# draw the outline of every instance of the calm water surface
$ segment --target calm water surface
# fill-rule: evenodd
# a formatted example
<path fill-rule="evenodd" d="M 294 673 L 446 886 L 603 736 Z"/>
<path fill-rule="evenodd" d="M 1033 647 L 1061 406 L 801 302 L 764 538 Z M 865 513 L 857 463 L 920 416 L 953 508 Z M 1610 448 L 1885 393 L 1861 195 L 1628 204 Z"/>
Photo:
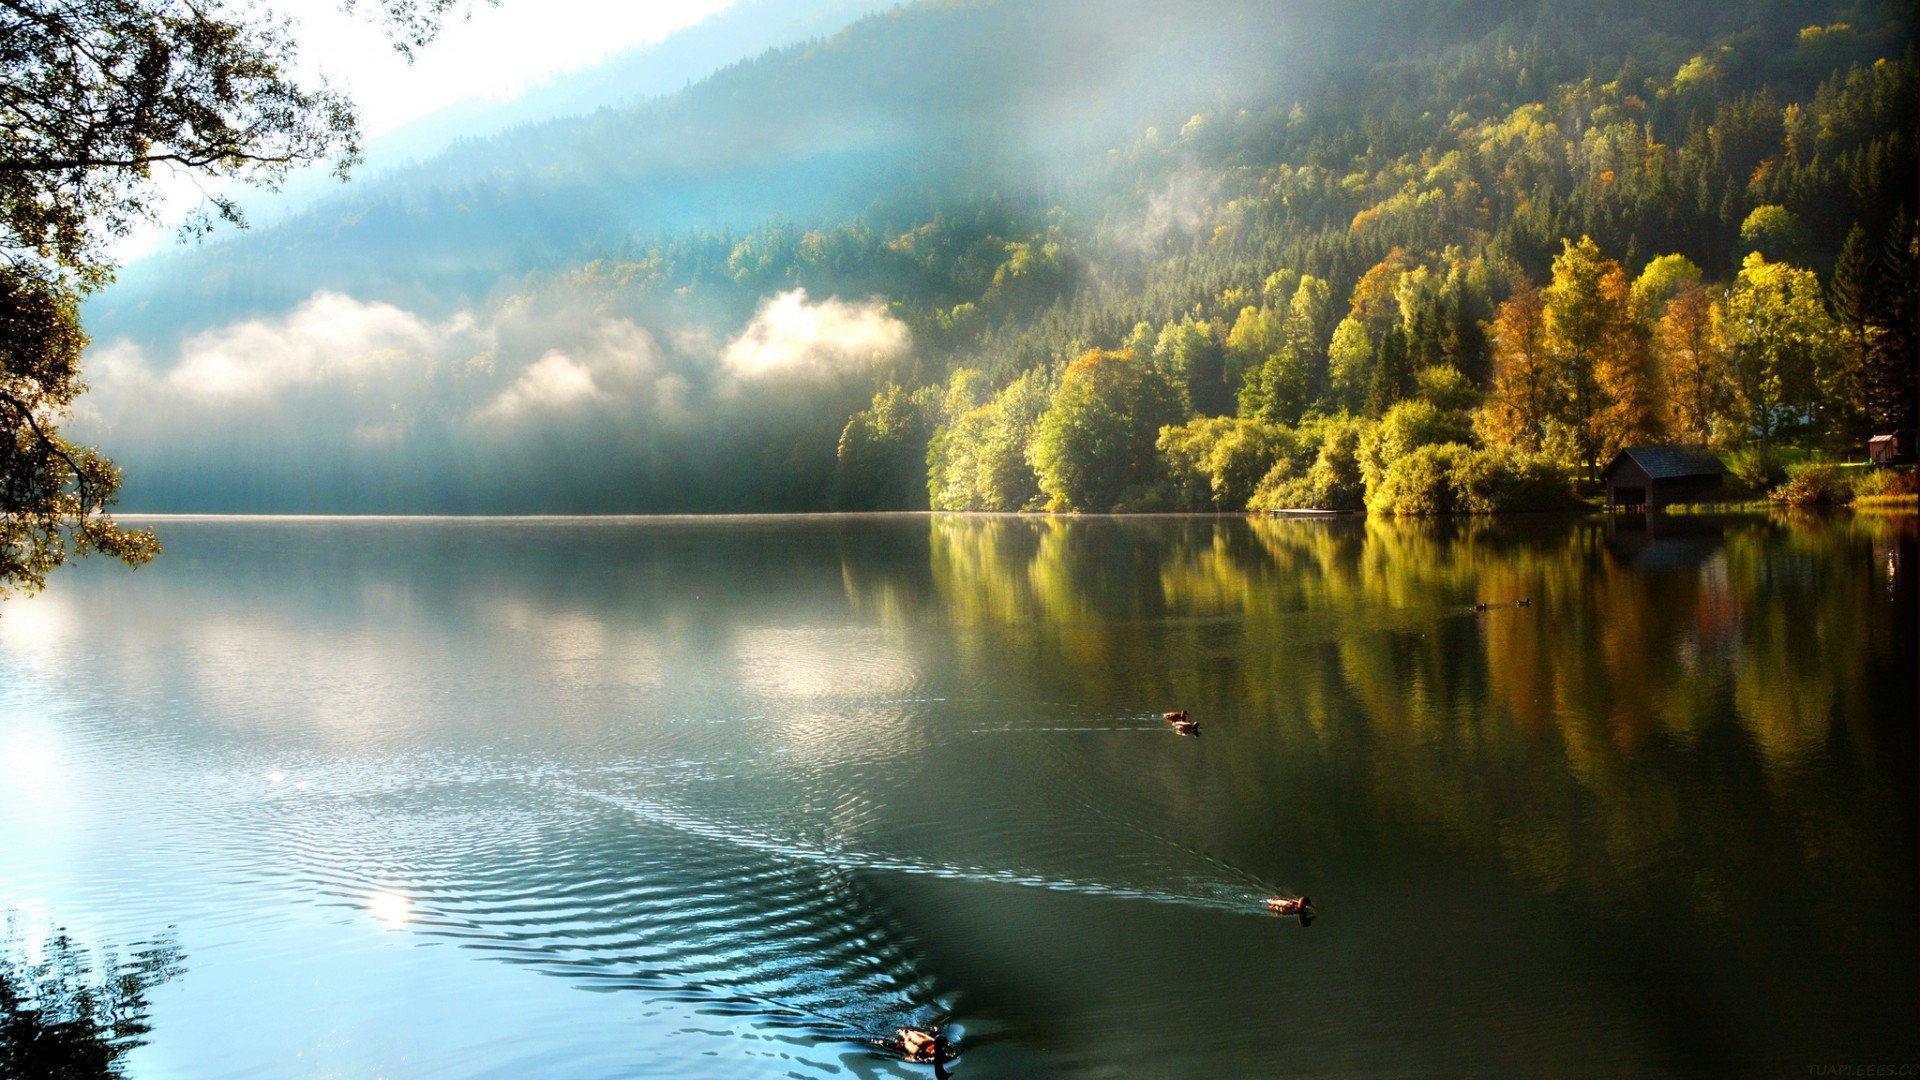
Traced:
<path fill-rule="evenodd" d="M 1920 1062 L 1916 863 L 1916 532 L 1913 517 L 1466 524 L 900 517 L 624 521 L 160 521 L 167 555 L 139 573 L 93 564 L 62 571 L 46 594 L 0 605 L 0 906 L 19 957 L 59 926 L 96 951 L 167 941 L 182 971 L 150 993 L 151 1040 L 126 1059 L 136 1076 L 930 1076 L 863 1044 L 903 1024 L 949 1023 L 963 1050 L 956 1077 L 1510 1074 L 1809 1074 L 1809 1066 Z M 1309 930 L 1260 910 L 1276 892 L 1311 893 L 1323 913 Z M 1157 713 L 1184 706 L 1204 724 L 1200 739 L 1175 737 Z"/>

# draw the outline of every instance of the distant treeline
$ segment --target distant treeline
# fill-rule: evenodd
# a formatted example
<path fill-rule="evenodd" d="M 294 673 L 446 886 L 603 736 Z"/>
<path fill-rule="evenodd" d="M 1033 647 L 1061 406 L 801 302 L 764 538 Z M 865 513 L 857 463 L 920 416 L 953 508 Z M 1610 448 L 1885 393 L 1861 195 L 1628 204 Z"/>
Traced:
<path fill-rule="evenodd" d="M 1581 37 L 1500 28 L 1475 44 L 1384 65 L 1313 100 L 1196 113 L 1176 132 L 1149 130 L 1079 191 L 1046 211 L 975 199 L 891 235 L 864 221 L 816 231 L 771 224 L 702 259 L 691 244 L 653 249 L 654 265 L 693 268 L 668 277 L 723 278 L 757 292 L 794 284 L 881 292 L 913 329 L 922 355 L 845 425 L 833 491 L 838 508 L 1127 510 L 1313 507 L 1424 513 L 1558 506 L 1620 446 L 1670 441 L 1729 450 L 1738 479 L 1758 489 L 1780 480 L 1786 462 L 1810 454 L 1859 455 L 1869 435 L 1914 427 L 1915 59 L 1902 22 L 1809 24 L 1755 4 L 1751 23 L 1677 51 L 1670 37 L 1624 42 L 1626 58 L 1606 70 Z"/>
<path fill-rule="evenodd" d="M 875 363 L 873 381 L 759 407 L 777 436 L 715 421 L 627 466 L 622 509 L 1225 509 L 1314 506 L 1415 513 L 1559 505 L 1616 447 L 1655 440 L 1714 445 L 1758 488 L 1806 456 L 1858 454 L 1868 435 L 1915 427 L 1916 99 L 1913 11 L 1908 3 L 1624 0 L 1165 5 L 1137 0 L 1002 0 L 976 4 L 915 4 L 866 19 L 831 39 L 768 54 L 649 107 L 527 128 L 391 180 L 360 201 L 206 252 L 141 307 L 96 313 L 103 329 L 191 309 L 210 321 L 301 299 L 318 285 L 443 311 L 490 296 L 583 297 L 646 326 L 738 328 L 774 293 L 881 298 L 914 347 Z"/>

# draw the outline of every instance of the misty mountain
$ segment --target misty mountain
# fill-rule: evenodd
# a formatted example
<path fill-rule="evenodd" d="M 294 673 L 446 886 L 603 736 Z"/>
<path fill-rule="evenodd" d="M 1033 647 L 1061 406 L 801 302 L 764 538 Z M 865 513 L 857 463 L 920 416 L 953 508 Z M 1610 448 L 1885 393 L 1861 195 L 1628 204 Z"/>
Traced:
<path fill-rule="evenodd" d="M 349 188 L 292 219 L 140 264 L 88 306 L 90 384 L 73 428 L 124 466 L 129 509 L 314 512 L 615 512 L 795 510 L 924 504 L 929 434 L 1017 381 L 1040 391 L 1086 349 L 1180 350 L 1192 407 L 1204 416 L 1233 412 L 1268 357 L 1263 319 L 1277 328 L 1306 277 L 1326 290 L 1310 353 L 1325 367 L 1328 334 L 1347 303 L 1382 329 L 1404 322 L 1422 351 L 1484 385 L 1491 306 L 1547 272 L 1563 238 L 1587 235 L 1634 273 L 1658 254 L 1680 254 L 1716 283 L 1739 270 L 1749 216 L 1764 206 L 1792 225 L 1793 258 L 1827 273 L 1853 228 L 1900 251 L 1915 189 L 1913 20 L 1903 5 L 1847 0 L 1683 6 L 1648 0 L 1385 0 L 1340 4 L 1212 0 L 1175 9 L 1137 0 L 929 1 L 863 17 L 829 38 L 773 49 L 668 96 L 463 141 L 427 161 Z M 1393 281 L 1426 282 L 1402 300 Z M 1362 279 L 1388 283 L 1369 300 Z"/>
<path fill-rule="evenodd" d="M 829 38 L 780 48 L 728 68 L 677 94 L 638 106 L 528 124 L 491 137 L 461 141 L 430 160 L 347 188 L 293 218 L 187 251 L 161 254 L 125 270 L 120 283 L 88 306 L 94 335 L 158 339 L 250 314 L 287 309 L 320 288 L 440 309 L 485 295 L 503 277 L 572 265 L 619 251 L 631 238 L 695 228 L 747 229 L 777 215 L 801 222 L 845 217 L 907 189 L 1030 191 L 1067 183 L 1156 120 L 1178 126 L 1197 106 L 1222 94 L 1263 97 L 1288 81 L 1306 89 L 1331 54 L 1364 47 L 1375 54 L 1395 37 L 1380 19 L 1351 15 L 1311 32 L 1311 8 L 1213 1 L 1176 8 L 1140 0 L 1030 0 L 978 4 L 924 3 L 864 17 Z"/>
<path fill-rule="evenodd" d="M 367 140 L 355 177 L 361 186 L 393 171 L 431 158 L 461 140 L 484 139 L 511 128 L 632 105 L 683 89 L 724 67 L 772 49 L 828 36 L 867 13 L 891 6 L 895 0 L 742 0 L 651 45 L 625 50 L 589 66 L 555 75 L 506 100 L 477 100 L 454 104 Z M 263 223 L 277 221 L 341 192 L 339 182 L 318 167 L 291 178 L 281 192 L 242 200 L 258 208 L 254 218 Z"/>

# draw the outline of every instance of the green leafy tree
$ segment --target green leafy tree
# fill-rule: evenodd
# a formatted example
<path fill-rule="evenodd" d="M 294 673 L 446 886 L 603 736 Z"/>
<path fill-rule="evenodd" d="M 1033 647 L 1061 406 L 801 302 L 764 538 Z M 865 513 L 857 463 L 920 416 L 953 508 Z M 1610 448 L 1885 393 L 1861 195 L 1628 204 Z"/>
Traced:
<path fill-rule="evenodd" d="M 1029 459 L 1031 443 L 1051 397 L 1044 371 L 1030 370 L 996 393 L 988 403 L 965 412 L 940 428 L 930 440 L 927 452 L 928 486 L 932 509 L 949 511 L 1016 511 L 1035 505 L 1040 499 L 1038 480 Z"/>
<path fill-rule="evenodd" d="M 327 89 L 305 89 L 294 79 L 295 47 L 282 26 L 260 10 L 209 0 L 6 0 L 0 9 L 0 314 L 0 590 L 37 589 L 66 558 L 98 551 L 137 565 L 160 550 L 151 532 L 120 529 L 106 512 L 116 499 L 120 474 L 103 456 L 65 440 L 59 428 L 83 387 L 77 365 L 86 340 L 76 314 L 80 299 L 112 279 L 108 243 L 154 215 L 160 193 L 155 170 L 241 183 L 274 184 L 295 166 L 330 159 L 340 175 L 358 158 L 355 117 L 348 99 Z M 375 4 L 403 51 L 424 43 L 456 0 L 388 0 Z M 205 233 L 219 219 L 245 224 L 233 198 L 217 193 L 189 219 L 186 232 Z"/>
<path fill-rule="evenodd" d="M 1150 366 L 1129 353 L 1094 350 L 1081 355 L 1065 371 L 1050 406 L 1040 420 L 1032 449 L 1032 461 L 1051 510 L 1105 512 L 1117 509 L 1142 509 L 1151 505 L 1163 476 L 1156 444 L 1160 428 L 1183 421 L 1179 399 L 1171 384 Z"/>
<path fill-rule="evenodd" d="M 1285 346 L 1284 320 L 1280 313 L 1268 307 L 1247 306 L 1242 308 L 1226 338 L 1225 346 L 1227 382 L 1237 390 L 1252 373 L 1257 371 Z"/>
<path fill-rule="evenodd" d="M 1341 321 L 1335 329 L 1329 348 L 1330 371 L 1328 400 L 1334 410 L 1358 412 L 1364 407 L 1371 382 L 1375 349 L 1365 324 L 1361 320 L 1350 317 Z"/>
<path fill-rule="evenodd" d="M 938 419 L 939 388 L 926 388 L 916 393 L 891 384 L 876 394 L 870 406 L 849 419 L 838 442 L 834 483 L 834 506 L 842 511 L 928 509 L 924 470 L 929 442 Z"/>
<path fill-rule="evenodd" d="M 1286 427 L 1257 419 L 1205 417 L 1161 429 L 1157 445 L 1167 464 L 1172 506 L 1176 509 L 1233 511 L 1244 509 L 1259 483 L 1280 458 L 1298 454 L 1299 440 Z"/>
<path fill-rule="evenodd" d="M 1189 316 L 1176 323 L 1170 322 L 1163 327 L 1152 349 L 1152 361 L 1156 370 L 1175 385 L 1183 389 L 1191 408 L 1203 415 L 1216 416 L 1233 412 L 1233 398 L 1226 383 L 1225 354 L 1217 323 L 1203 322 Z"/>
<path fill-rule="evenodd" d="M 1818 280 L 1812 272 L 1782 263 L 1769 262 L 1757 252 L 1748 255 L 1721 311 L 1720 337 L 1728 350 L 1735 392 L 1750 434 L 1759 441 L 1763 456 L 1771 453 L 1778 438 L 1805 427 L 1820 405 L 1821 371 L 1830 363 L 1838 333 L 1826 310 Z"/>
<path fill-rule="evenodd" d="M 1630 306 L 1633 318 L 1643 324 L 1651 324 L 1659 318 L 1668 301 L 1685 290 L 1701 283 L 1703 274 L 1694 263 L 1683 255 L 1669 254 L 1651 259 L 1630 287 Z"/>
<path fill-rule="evenodd" d="M 1637 389 L 1632 380 L 1645 378 L 1629 307 L 1629 287 L 1620 264 L 1603 256 L 1590 236 L 1577 242 L 1564 241 L 1562 253 L 1554 259 L 1552 281 L 1544 291 L 1544 345 L 1553 367 L 1558 393 L 1556 413 L 1577 432 L 1580 459 L 1590 478 L 1609 442 L 1617 443 L 1621 429 L 1637 430 L 1644 424 L 1641 399 L 1626 394 Z M 1619 407 L 1630 401 L 1635 411 L 1625 416 Z"/>
<path fill-rule="evenodd" d="M 1798 216 L 1779 205 L 1762 205 L 1754 209 L 1743 222 L 1740 229 L 1741 240 L 1749 250 L 1779 261 L 1793 260 L 1802 257 L 1807 240 L 1806 230 Z"/>

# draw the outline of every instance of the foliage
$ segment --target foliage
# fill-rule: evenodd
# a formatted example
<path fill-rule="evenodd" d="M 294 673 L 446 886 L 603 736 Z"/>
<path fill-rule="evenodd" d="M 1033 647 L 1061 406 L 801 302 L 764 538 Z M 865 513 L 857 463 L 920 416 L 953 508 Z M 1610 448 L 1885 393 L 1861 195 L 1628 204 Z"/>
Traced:
<path fill-rule="evenodd" d="M 1161 428 L 1180 421 L 1180 404 L 1173 386 L 1157 371 L 1127 352 L 1091 350 L 1068 366 L 1046 412 L 1041 416 L 1030 456 L 1051 510 L 1100 512 L 1152 508 L 1164 466 L 1153 451 Z"/>
<path fill-rule="evenodd" d="M 1764 492 L 1785 479 L 1786 471 L 1777 454 L 1766 447 L 1756 445 L 1738 449 L 1726 454 L 1724 459 L 1729 475 L 1740 490 L 1751 493 Z"/>
<path fill-rule="evenodd" d="M 1465 419 L 1461 414 L 1442 411 L 1429 402 L 1414 400 L 1397 404 L 1376 424 L 1370 427 L 1362 439 L 1358 450 L 1362 474 L 1370 494 L 1377 488 L 1392 465 L 1422 447 L 1444 444 L 1467 444 L 1473 437 Z"/>
<path fill-rule="evenodd" d="M 1846 474 L 1838 467 L 1823 463 L 1811 463 L 1789 469 L 1786 481 L 1769 492 L 1769 497 L 1776 501 L 1795 506 L 1828 505 L 1842 505 L 1853 501 L 1853 489 Z"/>
<path fill-rule="evenodd" d="M 837 446 L 834 497 L 836 510 L 868 510 L 894 508 L 927 509 L 924 467 L 933 430 L 938 420 L 935 387 L 911 394 L 896 384 L 877 392 L 870 407 L 849 419 Z M 964 369 L 955 373 L 958 384 L 968 372 Z"/>
<path fill-rule="evenodd" d="M 346 216 L 314 214 L 209 254 L 110 316 L 130 325 L 183 306 L 223 319 L 306 295 L 319 284 L 368 296 L 473 295 L 533 272 L 532 292 L 590 285 L 593 302 L 642 324 L 731 334 L 772 290 L 880 297 L 913 334 L 912 360 L 874 370 L 836 415 L 789 422 L 792 444 L 715 451 L 708 426 L 642 464 L 654 489 L 685 487 L 684 461 L 714 462 L 716 506 L 777 484 L 799 505 L 830 491 L 833 506 L 1080 509 L 1254 502 L 1352 500 L 1336 451 L 1316 485 L 1325 415 L 1388 417 L 1408 401 L 1448 414 L 1445 442 L 1521 450 L 1590 473 L 1614 446 L 1641 441 L 1840 448 L 1871 429 L 1912 426 L 1916 66 L 1910 13 L 1817 2 L 1813 11 L 1749 2 L 1700 6 L 1559 0 L 1543 11 L 1394 0 L 1390 18 L 1317 8 L 1312 50 L 1274 33 L 1272 5 L 1210 0 L 1199 10 L 1061 0 L 1052 4 L 916 5 L 856 24 L 825 47 L 772 52 L 653 105 L 515 132 L 390 179 Z M 448 271 L 366 256 L 329 268 L 307 257 L 342 235 L 359 254 L 425 246 Z M 1353 462 L 1379 482 L 1400 450 L 1344 429 Z M 1249 491 L 1244 477 L 1274 447 L 1247 433 L 1283 430 L 1298 438 Z M 1074 372 L 1091 354 L 1125 355 L 1152 379 Z M 1834 266 L 1826 345 L 1806 300 Z M 957 405 L 942 387 L 958 369 L 980 372 L 980 393 Z M 1766 253 L 1767 273 L 1743 269 L 1742 228 Z M 1051 126 L 1008 129 L 1000 118 L 1040 116 Z M 1025 147 L 1050 147 L 1041 181 Z M 1230 415 L 1258 425 L 1188 425 Z"/>
<path fill-rule="evenodd" d="M 1473 457 L 1472 449 L 1458 442 L 1421 445 L 1402 456 L 1395 457 L 1375 481 L 1368 483 L 1366 503 L 1368 512 L 1390 516 L 1430 516 L 1454 513 L 1460 507 L 1456 477 Z"/>
<path fill-rule="evenodd" d="M 1803 429 L 1812 422 L 1820 403 L 1821 376 L 1832 362 L 1838 336 L 1827 312 L 1817 278 L 1811 271 L 1767 260 L 1757 252 L 1748 255 L 1721 311 L 1720 334 L 1730 357 L 1734 388 L 1748 430 L 1767 449 L 1783 434 Z"/>
<path fill-rule="evenodd" d="M 1201 417 L 1182 425 L 1162 428 L 1156 446 L 1167 465 L 1171 508 L 1183 510 L 1238 510 L 1246 507 L 1260 481 L 1283 459 L 1290 462 L 1300 455 L 1300 440 L 1289 428 L 1253 418 Z"/>
<path fill-rule="evenodd" d="M 283 26 L 250 7 L 236 9 L 216 0 L 8 0 L 0 16 L 0 252 L 0 592 L 37 589 L 65 558 L 99 552 L 139 565 L 160 550 L 151 532 L 121 530 L 104 511 L 114 503 L 121 476 L 108 459 L 64 439 L 58 428 L 81 389 L 77 361 L 86 341 L 76 313 L 81 296 L 110 282 L 114 269 L 106 245 L 153 215 L 159 191 L 155 168 L 194 178 L 273 184 L 297 165 L 331 158 L 340 176 L 357 158 L 357 136 L 351 103 L 325 86 L 307 90 L 294 81 L 295 49 Z M 453 0 L 380 0 L 378 7 L 419 42 Z M 238 204 L 225 194 L 211 194 L 185 230 L 204 235 L 216 217 L 244 225 Z"/>
<path fill-rule="evenodd" d="M 1351 511 L 1364 509 L 1365 484 L 1360 463 L 1360 449 L 1368 424 L 1343 415 L 1323 420 L 1298 432 L 1298 446 L 1313 453 L 1311 462 L 1302 473 L 1298 456 L 1278 459 L 1248 499 L 1249 510 L 1312 509 Z"/>
<path fill-rule="evenodd" d="M 10 920 L 0 963 L 0 1077 L 104 1078 L 122 1076 L 125 1056 L 143 1043 L 149 1031 L 147 992 L 183 971 L 180 951 L 170 938 L 143 946 L 123 966 L 112 951 L 103 952 L 97 963 L 64 929 L 51 934 L 34 961 L 21 947 L 17 922 Z"/>
<path fill-rule="evenodd" d="M 952 420 L 934 433 L 927 448 L 928 487 L 932 509 L 952 511 L 1016 511 L 1037 505 L 1042 495 L 1030 459 L 1030 447 L 1041 416 L 1047 409 L 1050 390 L 1044 373 L 1034 369 L 997 392 L 990 401 Z"/>
<path fill-rule="evenodd" d="M 1916 496 L 1920 496 L 1920 473 L 1911 467 L 1892 468 L 1885 467 L 1871 469 L 1853 479 L 1852 494 L 1855 502 L 1881 500 L 1890 501 L 1903 501 L 1908 505 L 1912 505 Z"/>
<path fill-rule="evenodd" d="M 1463 513 L 1479 514 L 1570 509 L 1576 505 L 1567 469 L 1549 457 L 1506 448 L 1488 448 L 1475 451 L 1456 461 L 1451 479 L 1454 489 L 1456 510 Z"/>
<path fill-rule="evenodd" d="M 151 530 L 121 530 L 102 510 L 112 503 L 119 481 L 118 469 L 94 450 L 74 444 L 61 436 L 55 423 L 66 416 L 83 386 L 79 380 L 79 355 L 85 343 L 72 293 L 59 283 L 26 267 L 0 269 L 0 414 L 6 421 L 0 428 L 0 597 L 11 589 L 38 590 L 49 572 L 71 556 L 101 552 L 135 565 L 149 560 L 160 550 Z"/>

